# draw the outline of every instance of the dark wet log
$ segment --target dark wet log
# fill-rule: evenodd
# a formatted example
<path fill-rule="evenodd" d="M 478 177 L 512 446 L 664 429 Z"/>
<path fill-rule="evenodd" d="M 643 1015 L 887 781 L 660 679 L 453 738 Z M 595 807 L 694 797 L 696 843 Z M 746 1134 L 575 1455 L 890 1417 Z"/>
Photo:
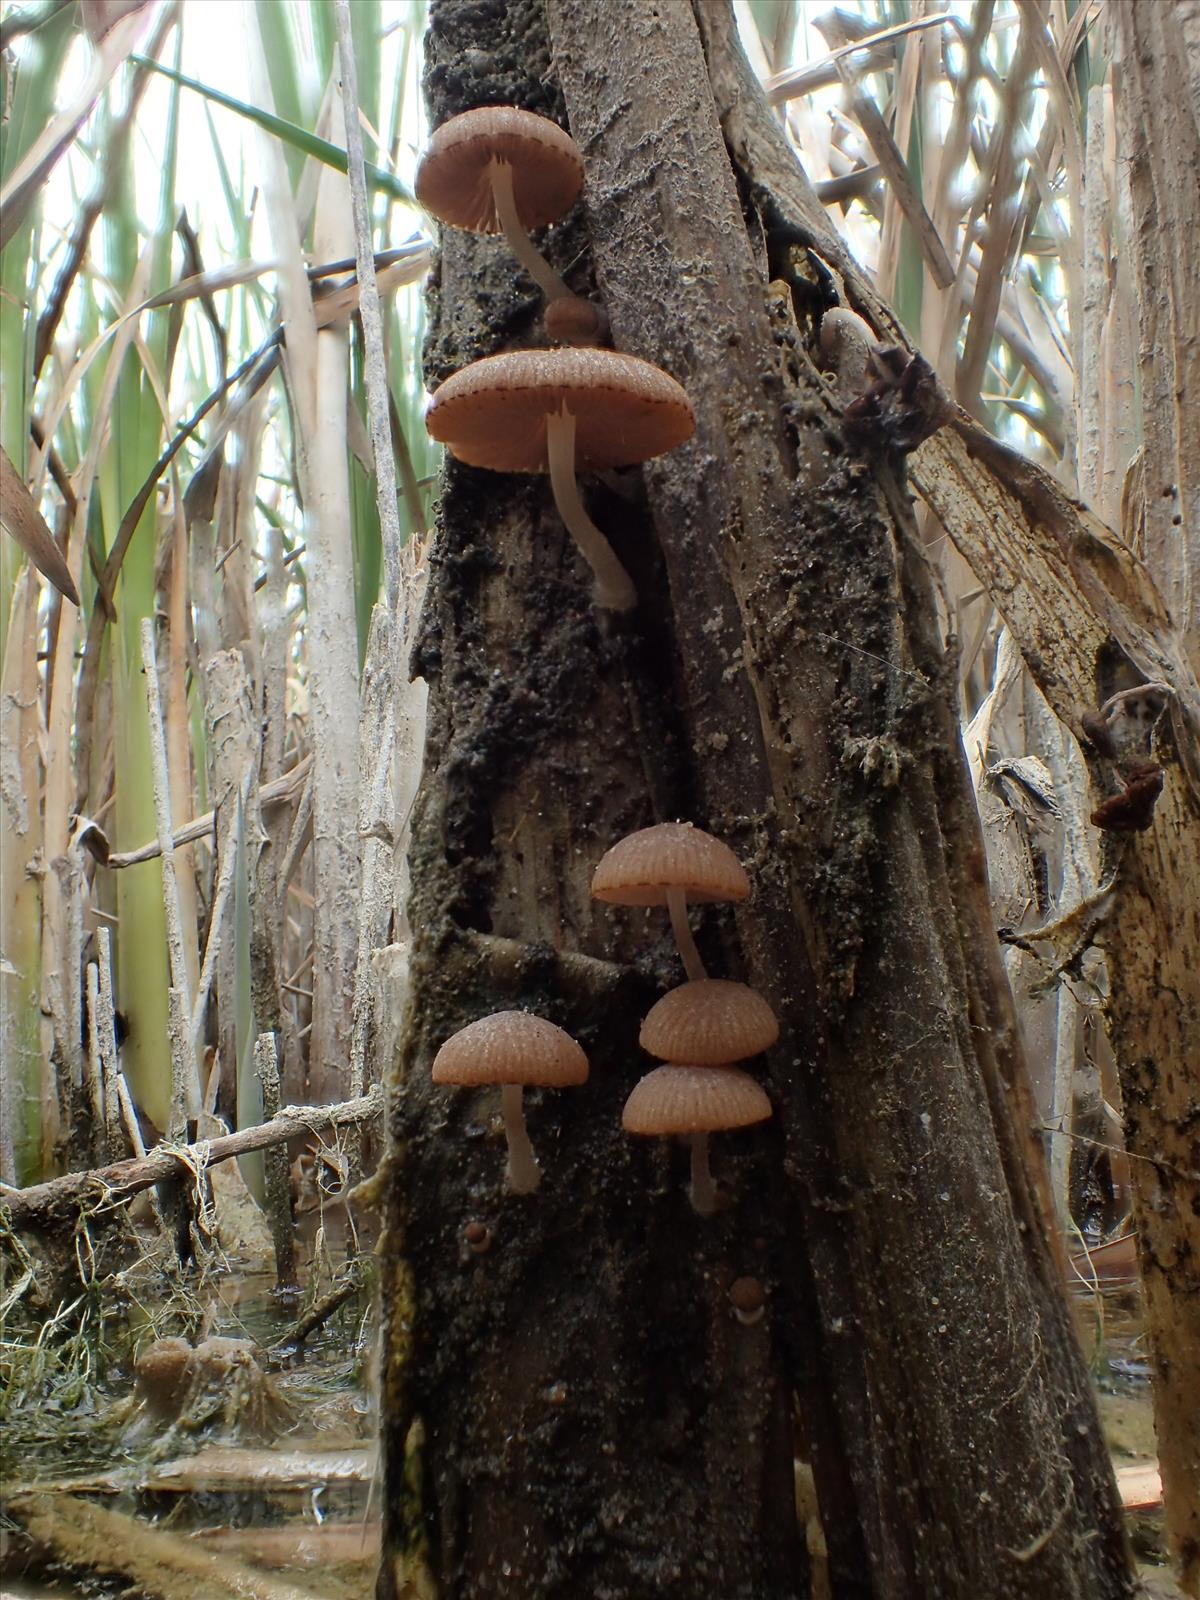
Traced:
<path fill-rule="evenodd" d="M 802 228 L 750 157 L 780 135 L 736 48 L 730 11 L 710 0 L 546 0 L 471 0 L 439 0 L 431 13 L 427 78 L 433 123 L 478 103 L 516 102 L 568 122 L 585 155 L 587 205 L 548 241 L 580 292 L 600 290 L 618 348 L 656 361 L 686 385 L 699 413 L 696 440 L 627 482 L 590 488 L 590 505 L 634 579 L 641 602 L 627 629 L 600 618 L 542 483 L 448 466 L 422 635 L 412 663 L 431 685 L 425 776 L 414 816 L 412 1006 L 392 1094 L 383 1401 L 387 1489 L 381 1596 L 397 1597 L 423 1562 L 446 1600 L 552 1600 L 573 1595 L 790 1600 L 809 1593 L 808 1557 L 793 1494 L 793 1445 L 812 1463 L 834 1595 L 897 1600 L 1116 1600 L 1134 1591 L 1111 1471 L 1022 1145 L 1025 1072 L 988 908 L 982 850 L 955 720 L 954 663 L 944 649 L 896 458 L 848 451 L 832 400 L 811 359 L 815 319 L 772 241 Z M 777 1117 L 718 1145 L 713 1163 L 736 1203 L 706 1220 L 687 1207 L 681 1152 L 622 1136 L 620 1106 L 646 1064 L 636 1045 L 640 1016 L 680 976 L 664 920 L 593 906 L 587 892 L 594 862 L 625 830 L 682 815 L 731 842 L 755 885 L 746 907 L 697 919 L 710 972 L 755 983 L 784 1024 L 764 1069 Z M 509 1195 L 483 1099 L 433 1088 L 427 1070 L 438 1044 L 474 1016 L 518 1005 L 543 1013 L 579 1037 L 593 1062 L 587 1086 L 534 1101 L 528 1123 L 545 1175 L 535 1196 Z M 539 308 L 501 244 L 447 231 L 432 295 L 428 379 L 532 336 Z M 728 1289 L 746 1275 L 764 1286 L 765 1316 L 739 1322 Z"/>
<path fill-rule="evenodd" d="M 357 1126 L 382 1114 L 383 1100 L 378 1091 L 353 1100 L 323 1107 L 287 1107 L 269 1122 L 187 1146 L 161 1144 L 143 1158 L 131 1159 L 81 1173 L 70 1174 L 24 1189 L 0 1188 L 0 1212 L 13 1227 L 47 1229 L 68 1225 L 82 1211 L 104 1211 L 156 1184 L 181 1177 L 242 1154 L 275 1146 L 297 1136 L 334 1127 Z"/>

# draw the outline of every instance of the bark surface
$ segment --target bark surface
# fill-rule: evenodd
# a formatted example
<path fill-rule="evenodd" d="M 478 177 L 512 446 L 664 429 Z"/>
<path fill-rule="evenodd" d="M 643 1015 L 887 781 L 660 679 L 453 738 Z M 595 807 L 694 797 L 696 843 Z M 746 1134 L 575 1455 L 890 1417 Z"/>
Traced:
<path fill-rule="evenodd" d="M 1200 869 L 1200 788 L 1184 783 L 1171 738 L 1163 737 L 1159 753 L 1169 777 L 1151 832 L 1132 840 L 1121 864 L 1109 925 L 1102 932 L 1112 975 L 1111 1031 L 1121 1079 L 1150 1351 L 1153 1365 L 1155 1414 L 1167 1526 L 1185 1592 L 1200 1596 Z M 1138 287 L 1143 434 L 1142 461 L 1126 505 L 1125 536 L 1143 555 L 1170 612 L 1170 629 L 1193 669 L 1200 672 L 1200 260 L 1192 243 L 1200 230 L 1200 10 L 1192 3 L 1160 8 L 1123 0 L 1113 8 L 1115 102 L 1132 222 L 1130 249 Z M 1165 104 L 1177 114 L 1155 114 Z"/>
<path fill-rule="evenodd" d="M 427 80 L 433 122 L 477 104 L 519 103 L 568 123 L 585 156 L 587 204 L 550 241 L 578 290 L 600 289 L 618 348 L 656 361 L 685 383 L 699 412 L 696 440 L 641 474 L 590 489 L 591 509 L 635 579 L 641 604 L 628 627 L 600 619 L 544 484 L 447 466 L 435 562 L 414 667 L 431 685 L 426 771 L 414 821 L 411 1025 L 393 1083 L 383 1402 L 388 1488 L 383 1594 L 433 1579 L 443 1597 L 732 1596 L 767 1600 L 808 1594 L 806 1539 L 794 1505 L 793 1449 L 812 1466 L 835 1596 L 1106 1597 L 1132 1593 L 1113 1481 L 1011 1112 L 1023 1103 L 1023 1066 L 991 926 L 978 828 L 956 733 L 953 682 L 896 465 L 849 454 L 810 352 L 813 331 L 801 272 L 769 291 L 801 217 L 755 165 L 775 127 L 739 54 L 724 7 L 564 0 L 539 0 L 441 0 L 432 12 Z M 636 1048 L 639 1017 L 681 975 L 664 919 L 590 904 L 592 866 L 624 830 L 683 815 L 731 842 L 755 884 L 748 907 L 704 912 L 698 939 L 712 974 L 753 981 L 784 1024 L 764 1069 L 776 1118 L 715 1143 L 714 1166 L 736 1203 L 708 1220 L 687 1207 L 684 1152 L 621 1135 L 620 1104 L 648 1064 Z M 427 1065 L 442 1039 L 478 1014 L 515 1005 L 541 1012 L 579 1037 L 593 1063 L 585 1088 L 528 1097 L 530 1134 L 546 1174 L 532 1197 L 503 1192 L 503 1148 L 487 1096 L 433 1089 Z M 538 304 L 499 243 L 447 232 L 432 294 L 431 385 L 470 359 L 534 339 Z M 768 1312 L 749 1328 L 733 1317 L 727 1290 L 742 1275 L 762 1281 Z M 484 1223 L 491 1248 L 468 1250 L 464 1227 Z"/>

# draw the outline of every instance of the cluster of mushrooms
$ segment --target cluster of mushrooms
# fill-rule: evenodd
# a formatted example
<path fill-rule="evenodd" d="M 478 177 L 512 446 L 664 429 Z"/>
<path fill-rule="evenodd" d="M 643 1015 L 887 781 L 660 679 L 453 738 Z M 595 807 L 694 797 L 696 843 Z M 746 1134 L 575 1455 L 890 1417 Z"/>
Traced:
<path fill-rule="evenodd" d="M 631 1134 L 660 1137 L 687 1136 L 691 1145 L 690 1201 L 697 1214 L 711 1215 L 719 1204 L 709 1165 L 708 1140 L 712 1133 L 742 1128 L 769 1118 L 772 1106 L 760 1084 L 736 1065 L 769 1048 L 778 1037 L 778 1024 L 767 1002 L 746 984 L 707 977 L 689 927 L 688 903 L 743 902 L 751 889 L 746 873 L 728 846 L 688 822 L 659 824 L 626 836 L 604 855 L 594 872 L 591 893 L 599 901 L 634 907 L 667 906 L 688 980 L 659 1000 L 645 1017 L 639 1034 L 643 1050 L 663 1062 L 637 1083 L 625 1105 L 621 1124 Z M 500 1085 L 508 1148 L 507 1181 L 514 1193 L 531 1193 L 541 1179 L 524 1123 L 522 1099 L 524 1086 L 562 1087 L 584 1083 L 589 1072 L 586 1056 L 574 1039 L 544 1018 L 509 1010 L 474 1021 L 443 1043 L 432 1064 L 433 1082 L 450 1086 Z"/>
<path fill-rule="evenodd" d="M 501 472 L 548 473 L 558 514 L 594 574 L 594 603 L 602 610 L 630 611 L 637 603 L 633 582 L 581 501 L 576 474 L 637 464 L 685 443 L 696 427 L 692 404 L 676 379 L 647 361 L 600 347 L 608 321 L 593 303 L 573 293 L 534 246 L 528 232 L 561 220 L 581 193 L 585 169 L 577 145 L 557 124 L 516 107 L 488 107 L 452 117 L 437 130 L 417 170 L 415 195 L 427 211 L 446 225 L 490 234 L 500 232 L 545 295 L 544 331 L 550 347 L 506 352 L 472 362 L 439 385 L 426 415 L 429 434 L 466 465 Z M 596 868 L 591 894 L 602 901 L 631 906 L 667 905 L 688 981 L 655 1004 L 642 1025 L 640 1043 L 664 1064 L 639 1081 L 623 1110 L 623 1127 L 632 1134 L 688 1137 L 691 1142 L 691 1202 L 698 1214 L 711 1214 L 719 1204 L 708 1163 L 709 1134 L 751 1125 L 772 1115 L 762 1086 L 736 1065 L 774 1044 L 779 1028 L 767 1002 L 745 985 L 707 977 L 688 925 L 688 902 L 742 901 L 750 894 L 747 876 L 729 847 L 689 823 L 666 823 L 629 835 L 610 850 Z M 527 1012 L 505 1011 L 474 1021 L 443 1043 L 432 1065 L 435 1084 L 500 1087 L 508 1148 L 507 1183 L 516 1194 L 534 1191 L 541 1176 L 524 1124 L 523 1088 L 580 1085 L 589 1075 L 585 1052 L 560 1027 Z"/>
<path fill-rule="evenodd" d="M 453 116 L 436 131 L 418 169 L 414 192 L 425 209 L 444 224 L 483 233 L 503 233 L 514 253 L 548 297 L 543 326 L 553 348 L 509 351 L 470 363 L 443 382 L 434 394 L 425 420 L 429 434 L 467 465 L 508 473 L 548 473 L 558 514 L 594 574 L 594 601 L 603 610 L 630 611 L 638 600 L 632 580 L 582 503 L 576 474 L 636 464 L 673 449 L 693 435 L 696 417 L 686 392 L 670 375 L 645 360 L 597 347 L 606 332 L 606 318 L 592 302 L 574 294 L 535 248 L 527 232 L 560 220 L 580 196 L 584 174 L 581 154 L 569 134 L 547 119 L 514 107 L 487 107 Z"/>

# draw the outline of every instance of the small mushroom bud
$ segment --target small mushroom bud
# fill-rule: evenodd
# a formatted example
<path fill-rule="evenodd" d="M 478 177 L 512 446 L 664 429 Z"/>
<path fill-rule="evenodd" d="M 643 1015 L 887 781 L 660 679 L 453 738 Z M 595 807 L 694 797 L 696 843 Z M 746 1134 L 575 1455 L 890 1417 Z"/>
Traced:
<path fill-rule="evenodd" d="M 747 1326 L 755 1324 L 763 1318 L 765 1307 L 765 1294 L 762 1284 L 757 1278 L 747 1276 L 736 1279 L 729 1289 L 728 1295 L 736 1317 L 740 1323 Z"/>
<path fill-rule="evenodd" d="M 467 1248 L 473 1255 L 481 1255 L 489 1250 L 492 1240 L 492 1231 L 486 1224 L 476 1219 L 472 1219 L 465 1226 L 463 1230 L 463 1238 Z"/>
<path fill-rule="evenodd" d="M 874 332 L 862 317 L 844 307 L 834 307 L 825 311 L 820 325 L 819 340 L 823 365 L 832 372 L 839 394 L 845 399 L 859 391 L 864 382 L 870 357 L 882 347 Z"/>
<path fill-rule="evenodd" d="M 178 1416 L 195 1373 L 195 1352 L 185 1340 L 177 1337 L 167 1337 L 152 1342 L 141 1351 L 135 1361 L 136 1388 L 139 1397 L 156 1417 L 171 1421 Z"/>
<path fill-rule="evenodd" d="M 601 344 L 608 334 L 608 320 L 604 311 L 585 298 L 575 295 L 552 299 L 547 304 L 543 320 L 547 336 L 553 343 L 580 346 L 592 346 Z"/>

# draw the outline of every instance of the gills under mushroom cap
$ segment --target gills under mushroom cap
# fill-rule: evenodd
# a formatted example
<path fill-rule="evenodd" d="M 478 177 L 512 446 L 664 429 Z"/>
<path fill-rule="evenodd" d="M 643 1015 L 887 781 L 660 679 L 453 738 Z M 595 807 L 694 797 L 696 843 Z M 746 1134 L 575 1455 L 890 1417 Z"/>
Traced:
<path fill-rule="evenodd" d="M 667 903 L 668 889 L 682 889 L 690 902 L 745 901 L 750 893 L 749 879 L 737 858 L 726 844 L 688 822 L 669 822 L 640 830 L 623 838 L 603 856 L 594 873 L 591 891 L 593 897 L 610 903 L 637 906 L 655 906 Z"/>
<path fill-rule="evenodd" d="M 519 220 L 527 230 L 543 227 L 563 217 L 577 199 L 584 181 L 584 167 L 578 148 L 568 133 L 549 120 L 519 108 L 502 106 L 473 109 L 447 120 L 435 132 L 418 168 L 414 187 L 417 200 L 430 213 L 449 225 L 490 234 L 502 231 L 490 180 L 489 165 L 497 160 L 510 164 L 512 171 L 513 197 Z"/>
<path fill-rule="evenodd" d="M 711 1133 L 736 1129 L 768 1119 L 773 1111 L 766 1093 L 754 1079 L 736 1067 L 722 1066 L 668 1065 L 653 1070 L 634 1087 L 623 1109 L 622 1124 L 627 1132 L 647 1136 Z"/>
<path fill-rule="evenodd" d="M 435 392 L 425 420 L 430 435 L 466 464 L 503 472 L 545 472 L 548 468 L 546 433 L 548 417 L 565 410 L 575 418 L 575 462 L 579 471 L 631 465 L 667 452 L 691 437 L 695 427 L 695 413 L 684 389 L 664 371 L 639 358 L 598 348 L 506 352 L 474 362 L 449 377 Z"/>
<path fill-rule="evenodd" d="M 463 1086 L 502 1084 L 551 1087 L 577 1085 L 587 1080 L 589 1063 L 583 1050 L 565 1031 L 541 1017 L 517 1010 L 489 1015 L 470 1024 L 445 1041 L 434 1058 L 431 1076 L 435 1083 Z"/>
<path fill-rule="evenodd" d="M 779 1025 L 769 1005 L 755 990 L 742 983 L 718 979 L 705 979 L 687 983 L 667 993 L 654 1005 L 643 1021 L 639 1042 L 648 1053 L 669 1062 L 703 1065 L 721 1065 L 747 1059 L 769 1048 L 778 1039 Z"/>

